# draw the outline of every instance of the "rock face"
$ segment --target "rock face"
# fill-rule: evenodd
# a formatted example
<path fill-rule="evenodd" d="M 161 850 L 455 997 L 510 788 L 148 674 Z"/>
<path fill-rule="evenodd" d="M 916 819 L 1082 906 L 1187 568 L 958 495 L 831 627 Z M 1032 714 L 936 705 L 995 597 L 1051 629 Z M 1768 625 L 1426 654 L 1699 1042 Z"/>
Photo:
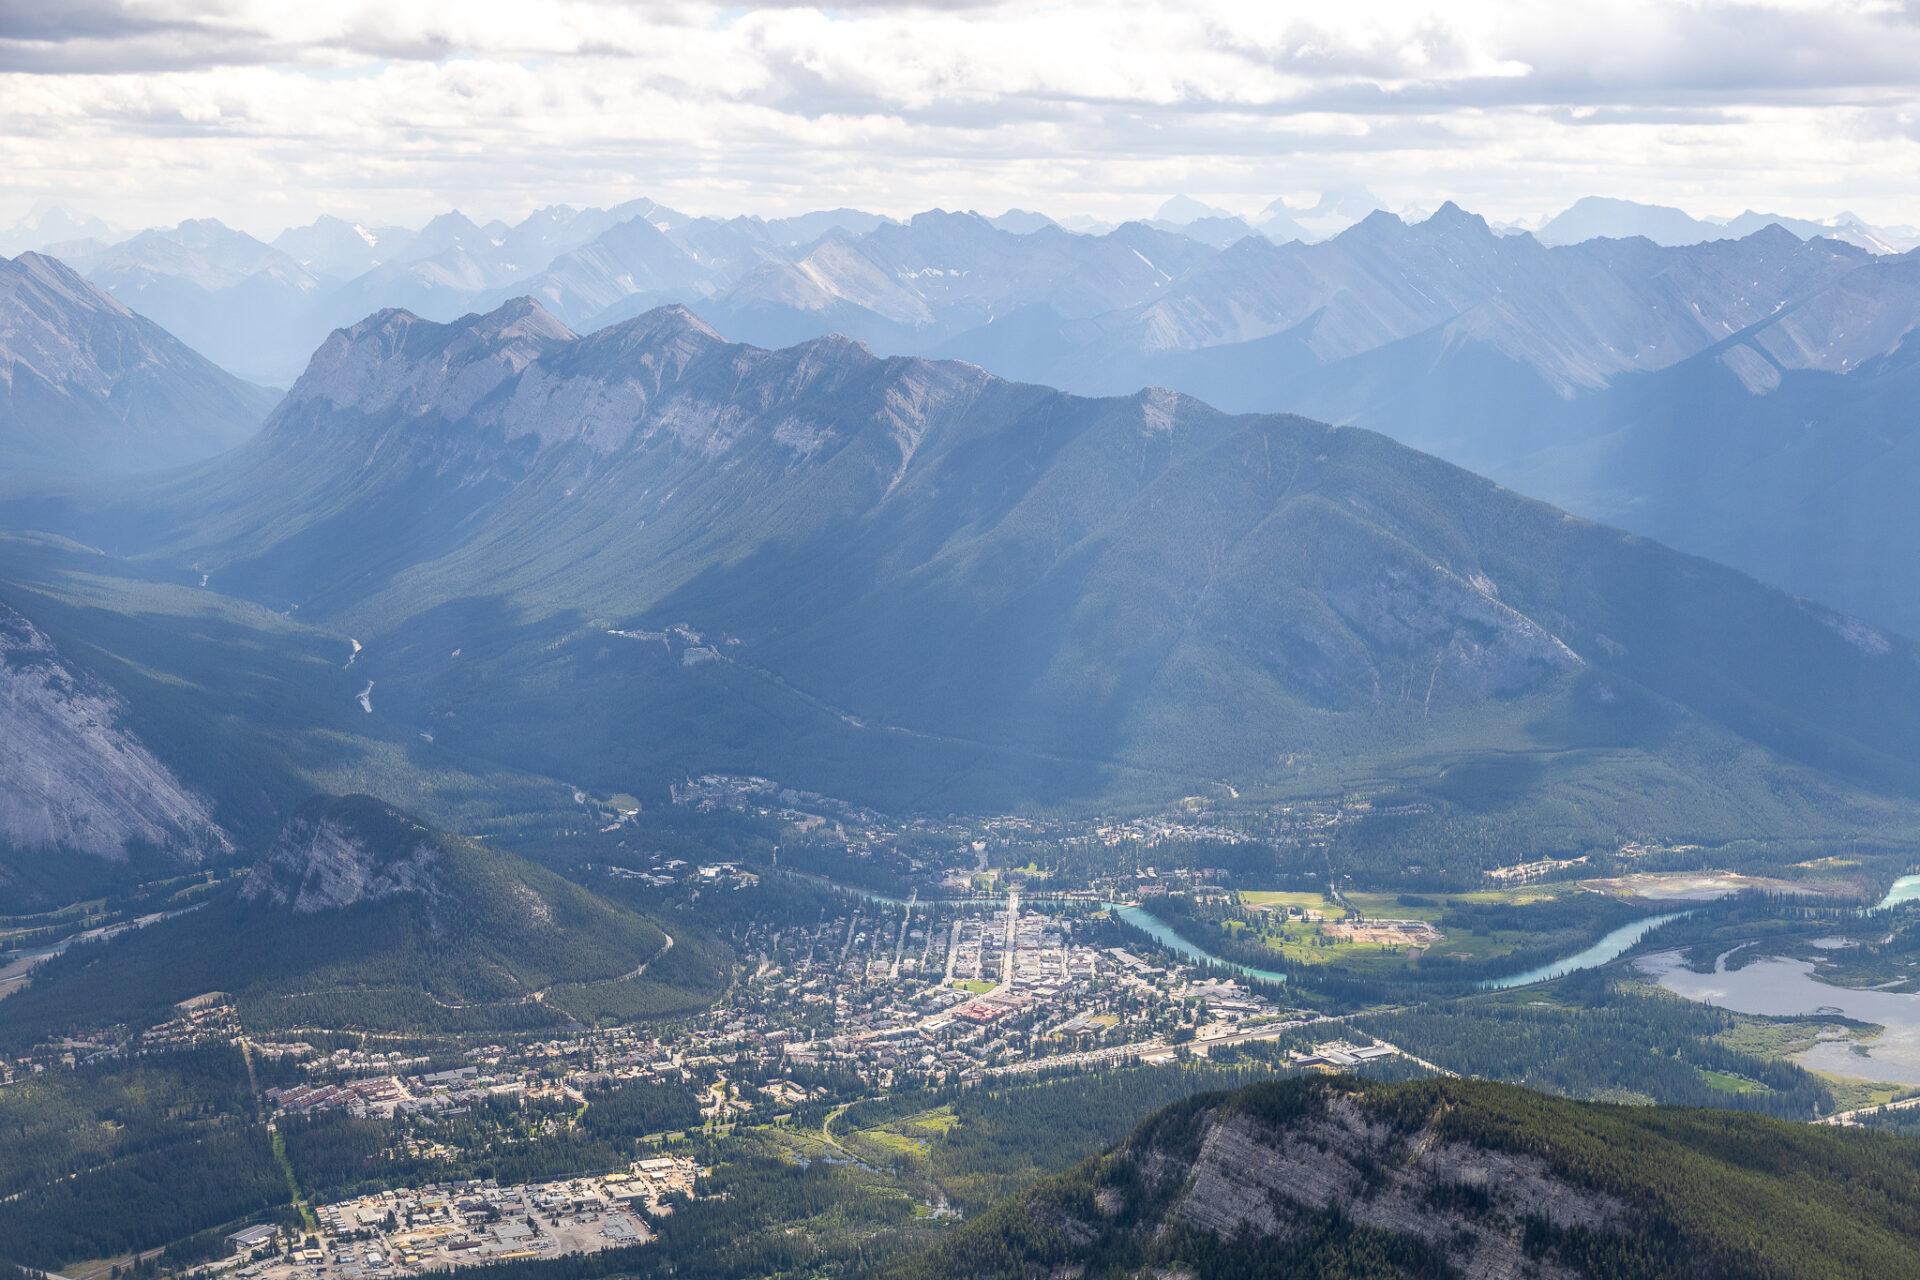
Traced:
<path fill-rule="evenodd" d="M 227 374 L 157 325 L 136 314 L 56 260 L 28 252 L 11 261 L 0 259 L 0 443 L 0 477 L 122 474 L 197 461 L 239 442 L 257 428 L 275 397 Z"/>
<path fill-rule="evenodd" d="M 890 1280 L 1061 1280 L 1090 1275 L 1236 1280 L 1249 1276 L 1455 1277 L 1464 1280 L 1617 1280 L 1658 1275 L 1832 1280 L 1840 1276 L 1919 1273 L 1920 1253 L 1909 1215 L 1920 1199 L 1911 1143 L 1883 1134 L 1861 1141 L 1784 1120 L 1724 1111 L 1584 1103 L 1481 1080 L 1429 1079 L 1389 1083 L 1307 1075 L 1179 1101 L 1146 1119 L 1122 1145 L 991 1209 L 925 1254 L 890 1268 Z"/>
<path fill-rule="evenodd" d="M 186 787 L 126 726 L 128 709 L 123 699 L 107 685 L 66 665 L 46 635 L 9 606 L 0 603 L 0 844 L 27 853 L 75 852 L 120 861 L 138 846 L 194 863 L 230 849 L 228 838 L 214 822 L 209 802 Z"/>
<path fill-rule="evenodd" d="M 1279 1237 L 1293 1230 L 1301 1211 L 1338 1212 L 1360 1226 L 1415 1236 L 1428 1245 L 1451 1253 L 1461 1275 L 1478 1280 L 1575 1277 L 1581 1273 L 1526 1254 L 1519 1225 L 1533 1219 L 1561 1230 L 1624 1235 L 1636 1225 L 1636 1213 L 1618 1198 L 1571 1183 L 1538 1156 L 1509 1153 L 1440 1138 L 1431 1125 L 1408 1135 L 1351 1098 L 1335 1093 L 1314 1113 L 1282 1128 L 1243 1113 L 1210 1116 L 1198 1157 L 1189 1166 L 1156 1149 L 1142 1152 L 1141 1167 L 1152 1190 L 1174 1195 L 1169 1218 L 1227 1240 L 1241 1232 Z"/>
<path fill-rule="evenodd" d="M 419 893 L 432 900 L 442 894 L 436 866 L 442 854 L 430 830 L 398 812 L 366 797 L 313 800 L 296 812 L 239 890 L 243 901 L 287 908 L 304 915 L 382 900 L 403 893 Z"/>

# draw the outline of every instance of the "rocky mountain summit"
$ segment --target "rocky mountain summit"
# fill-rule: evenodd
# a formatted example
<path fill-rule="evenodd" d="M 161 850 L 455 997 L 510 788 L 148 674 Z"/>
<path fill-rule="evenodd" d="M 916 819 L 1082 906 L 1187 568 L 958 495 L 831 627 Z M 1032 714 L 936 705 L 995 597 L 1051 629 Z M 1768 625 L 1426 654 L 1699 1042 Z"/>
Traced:
<path fill-rule="evenodd" d="M 1483 1081 L 1429 1080 L 1392 1085 L 1310 1076 L 1195 1097 L 1154 1115 L 1116 1149 L 991 1211 L 927 1254 L 891 1269 L 898 1280 L 960 1275 L 989 1278 L 1183 1274 L 1199 1278 L 1305 1274 L 1522 1280 L 1614 1280 L 1692 1275 L 1792 1277 L 1908 1273 L 1920 1265 L 1920 1187 L 1907 1142 L 1886 1135 L 1815 1128 L 1739 1113 L 1581 1103 Z"/>

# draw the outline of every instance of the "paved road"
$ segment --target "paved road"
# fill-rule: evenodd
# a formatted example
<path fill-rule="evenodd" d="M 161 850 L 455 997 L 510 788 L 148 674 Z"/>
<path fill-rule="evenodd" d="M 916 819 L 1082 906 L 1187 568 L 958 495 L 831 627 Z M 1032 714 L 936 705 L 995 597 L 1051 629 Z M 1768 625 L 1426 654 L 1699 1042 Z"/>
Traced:
<path fill-rule="evenodd" d="M 109 1275 L 116 1266 L 126 1266 L 130 1260 L 126 1259 L 101 1261 L 88 1270 L 76 1272 L 66 1280 L 92 1280 Z M 138 1261 L 144 1261 L 158 1256 L 164 1249 L 156 1248 L 137 1255 Z M 61 1276 L 52 1276 L 47 1273 L 29 1273 L 45 1276 L 50 1280 L 62 1280 Z"/>
<path fill-rule="evenodd" d="M 1920 1105 L 1920 1095 L 1880 1105 L 1853 1109 L 1822 1118 L 1813 1123 L 1826 1125 L 1855 1126 L 1860 1123 L 1859 1117 L 1886 1111 L 1911 1109 Z"/>
<path fill-rule="evenodd" d="M 1157 1037 L 1146 1041 L 1072 1054 L 1028 1060 L 984 1070 L 986 1075 L 1010 1075 L 1073 1067 L 1104 1065 L 1173 1052 L 1177 1046 Z M 1285 1034 L 1316 1025 L 1343 1024 L 1353 1015 L 1322 1015 L 1311 1019 L 1274 1024 L 1189 1042 L 1186 1047 L 1206 1050 L 1256 1041 L 1276 1039 Z M 1456 1074 L 1409 1053 L 1397 1046 L 1376 1038 L 1378 1044 L 1392 1049 L 1402 1057 L 1438 1075 L 1452 1077 Z"/>

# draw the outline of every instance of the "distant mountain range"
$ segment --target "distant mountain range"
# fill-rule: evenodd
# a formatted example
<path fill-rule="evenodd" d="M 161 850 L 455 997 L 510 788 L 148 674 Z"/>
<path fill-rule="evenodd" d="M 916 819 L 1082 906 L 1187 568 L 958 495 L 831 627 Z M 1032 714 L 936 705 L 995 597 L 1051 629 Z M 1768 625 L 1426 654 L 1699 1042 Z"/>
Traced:
<path fill-rule="evenodd" d="M 844 208 L 791 219 L 700 219 L 643 199 L 607 210 L 549 206 L 516 225 L 479 226 L 452 212 L 416 229 L 321 219 L 264 243 L 209 221 L 60 247 L 93 281 L 226 367 L 284 385 L 332 331 L 389 306 L 444 321 L 530 295 L 576 333 L 616 324 L 664 303 L 682 303 L 736 341 L 777 348 L 838 331 L 881 352 L 963 359 L 1004 376 L 1101 396 L 1163 385 L 1232 411 L 1287 411 L 1374 429 L 1569 509 L 1645 533 L 1893 628 L 1920 632 L 1920 575 L 1881 550 L 1920 534 L 1904 490 L 1920 478 L 1905 454 L 1899 348 L 1920 317 L 1920 300 L 1905 286 L 1906 230 L 1747 214 L 1720 225 L 1631 200 L 1582 200 L 1528 237 L 1447 205 L 1423 221 L 1398 220 L 1362 189 L 1244 219 L 1185 197 L 1168 201 L 1151 221 L 1072 232 L 1037 213 L 923 213 L 903 223 Z M 4 466 L 16 475 L 80 467 L 127 470 L 204 457 L 243 433 L 258 408 L 200 407 L 210 395 L 130 383 L 115 392 L 115 414 L 202 423 L 199 432 L 152 432 L 129 448 L 95 425 L 88 436 L 42 426 Z M 84 217 L 46 208 L 19 237 L 82 228 Z M 51 462 L 32 451 L 38 437 L 62 441 Z"/>
<path fill-rule="evenodd" d="M 325 217 L 265 244 L 209 221 L 61 248 L 90 279 L 226 367 L 284 386 L 333 330 L 394 305 L 442 323 L 528 295 L 574 331 L 591 332 L 668 303 L 685 304 L 729 338 L 775 349 L 838 331 L 882 353 L 965 359 L 1004 376 L 1091 394 L 1125 394 L 1159 384 L 1233 411 L 1287 411 L 1376 429 L 1563 506 L 1728 562 L 1768 581 L 1902 630 L 1920 632 L 1920 578 L 1879 549 L 1920 533 L 1899 494 L 1919 478 L 1901 453 L 1897 350 L 1920 317 L 1920 301 L 1903 286 L 1906 231 L 1749 214 L 1715 225 L 1668 208 L 1585 199 L 1530 234 L 1495 228 L 1450 204 L 1420 221 L 1403 221 L 1360 190 L 1329 193 L 1309 209 L 1277 203 L 1251 220 L 1180 197 L 1149 220 L 1077 233 L 1039 214 L 923 213 L 903 223 L 846 209 L 781 220 L 694 218 L 643 199 L 608 210 L 552 206 L 511 227 L 445 214 L 419 229 L 361 226 Z M 139 450 L 94 449 L 105 466 L 148 462 Z M 37 227 L 71 230 L 84 220 L 44 210 Z M 1795 439 L 1768 425 L 1797 417 L 1807 431 Z M 1719 479 L 1702 491 L 1692 481 L 1706 465 Z"/>
<path fill-rule="evenodd" d="M 1039 1275 L 1188 1275 L 1204 1280 L 1286 1275 L 1396 1277 L 1470 1276 L 1608 1280 L 1687 1275 L 1815 1280 L 1910 1273 L 1920 1266 L 1920 1188 L 1912 1140 L 1719 1111 L 1582 1103 L 1483 1081 L 1430 1080 L 1383 1086 L 1340 1077 L 1261 1083 L 1233 1093 L 1202 1094 L 1163 1109 L 1114 1150 L 995 1207 L 929 1251 L 886 1268 L 891 1280 L 968 1276 L 983 1280 L 1020 1280 Z"/>
<path fill-rule="evenodd" d="M 1897 823 L 1920 779 L 1920 654 L 1908 640 L 1765 588 L 1738 574 L 1565 515 L 1372 434 L 1283 417 L 1232 417 L 1172 392 L 1093 400 L 1000 380 L 971 365 L 879 357 L 840 337 L 772 352 L 728 343 L 684 309 L 665 308 L 581 337 L 527 299 L 446 326 L 390 310 L 334 335 L 255 440 L 193 473 L 96 502 L 17 511 L 116 550 L 190 602 L 249 601 L 361 645 L 348 672 L 328 663 L 282 687 L 404 750 L 408 779 L 482 769 L 663 798 L 667 782 L 706 771 L 753 773 L 892 809 L 1000 809 L 1031 802 L 1135 803 L 1221 784 L 1253 796 L 1403 786 L 1431 805 L 1545 813 L 1573 847 L 1660 828 L 1764 839 Z M 66 610 L 65 626 L 142 678 L 184 658 L 148 654 L 139 634 L 102 635 L 99 614 Z M 286 645 L 246 639 L 262 622 L 240 611 L 222 645 L 245 667 Z M 66 571 L 35 591 L 48 610 L 81 591 Z M 1464 846 L 1435 851 L 1436 867 L 1500 855 Z M 231 698 L 212 681 L 203 697 L 217 710 Z"/>
<path fill-rule="evenodd" d="M 1167 201 L 1153 219 L 1119 225 L 1015 211 L 994 219 L 932 211 L 905 223 L 847 208 L 782 219 L 691 217 L 643 198 L 607 210 L 550 206 L 516 224 L 476 224 L 455 210 L 417 228 L 364 226 L 327 215 L 265 243 L 206 218 L 126 236 L 69 209 L 46 208 L 0 237 L 1 243 L 53 253 L 226 368 L 250 378 L 285 386 L 331 329 L 392 305 L 443 321 L 521 293 L 536 297 L 565 322 L 581 330 L 617 321 L 664 302 L 683 302 L 743 340 L 774 344 L 822 334 L 818 321 L 840 319 L 845 332 L 888 350 L 931 352 L 931 344 L 1028 307 L 1049 306 L 1068 321 L 1090 321 L 1101 333 L 1125 325 L 1120 313 L 1151 303 L 1168 281 L 1251 238 L 1267 245 L 1313 244 L 1337 237 L 1385 209 L 1379 198 L 1358 187 L 1324 193 L 1314 206 L 1293 207 L 1278 199 L 1251 220 L 1182 196 Z M 1588 198 L 1542 226 L 1539 239 L 1548 244 L 1645 235 L 1666 246 L 1740 237 L 1780 224 L 1802 239 L 1826 236 L 1884 254 L 1920 241 L 1902 230 L 1875 230 L 1848 214 L 1830 224 L 1748 213 L 1723 225 L 1697 221 L 1678 210 Z M 1236 335 L 1160 332 L 1147 349 L 1181 349 L 1256 336 L 1272 328 L 1255 314 Z M 764 333 L 739 321 L 765 311 L 770 328 Z M 1145 263 L 1115 263 L 1138 252 Z"/>
<path fill-rule="evenodd" d="M 1920 230 L 1910 226 L 1874 227 L 1852 213 L 1842 213 L 1827 222 L 1747 211 L 1733 218 L 1714 221 L 1696 218 L 1679 209 L 1605 197 L 1586 197 L 1541 224 L 1534 235 L 1547 245 L 1576 244 L 1590 239 L 1643 237 L 1663 246 L 1689 245 L 1718 239 L 1741 238 L 1776 224 L 1800 237 L 1839 239 L 1878 254 L 1899 253 L 1920 247 Z"/>

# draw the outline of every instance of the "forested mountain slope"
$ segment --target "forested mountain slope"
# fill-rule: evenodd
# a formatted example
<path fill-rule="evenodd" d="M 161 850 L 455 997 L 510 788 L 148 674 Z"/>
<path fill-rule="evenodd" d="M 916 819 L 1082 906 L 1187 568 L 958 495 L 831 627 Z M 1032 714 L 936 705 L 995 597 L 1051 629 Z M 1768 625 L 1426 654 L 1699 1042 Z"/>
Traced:
<path fill-rule="evenodd" d="M 1181 793 L 1219 778 L 1239 787 L 1348 786 L 1357 776 L 1496 777 L 1494 804 L 1546 794 L 1649 824 L 1743 821 L 1802 831 L 1871 814 L 1857 787 L 1906 794 L 1920 762 L 1912 644 L 1706 563 L 1559 513 L 1375 435 L 1284 417 L 1233 417 L 1169 392 L 1098 401 L 999 380 L 970 365 L 881 358 L 842 338 L 771 352 L 729 343 L 683 310 L 667 308 L 580 338 L 525 299 L 448 326 L 385 312 L 330 339 L 257 440 L 193 474 L 96 510 L 50 514 L 148 564 L 360 638 L 375 717 L 443 751 L 622 790 L 713 769 L 764 774 L 896 806 L 987 807 L 1038 799 Z"/>
<path fill-rule="evenodd" d="M 235 996 L 247 1026 L 266 1029 L 313 1024 L 397 1031 L 537 1028 L 613 1010 L 629 1017 L 700 1006 L 724 991 L 730 959 L 724 947 L 691 928 L 678 946 L 659 926 L 523 859 L 473 840 L 439 832 L 369 796 L 319 797 L 300 807 L 250 874 L 205 906 L 105 943 L 79 946 L 41 967 L 27 988 L 0 1003 L 0 1037 L 30 1044 L 69 1024 L 139 1023 L 167 1015 L 174 1003 L 213 990 Z"/>

